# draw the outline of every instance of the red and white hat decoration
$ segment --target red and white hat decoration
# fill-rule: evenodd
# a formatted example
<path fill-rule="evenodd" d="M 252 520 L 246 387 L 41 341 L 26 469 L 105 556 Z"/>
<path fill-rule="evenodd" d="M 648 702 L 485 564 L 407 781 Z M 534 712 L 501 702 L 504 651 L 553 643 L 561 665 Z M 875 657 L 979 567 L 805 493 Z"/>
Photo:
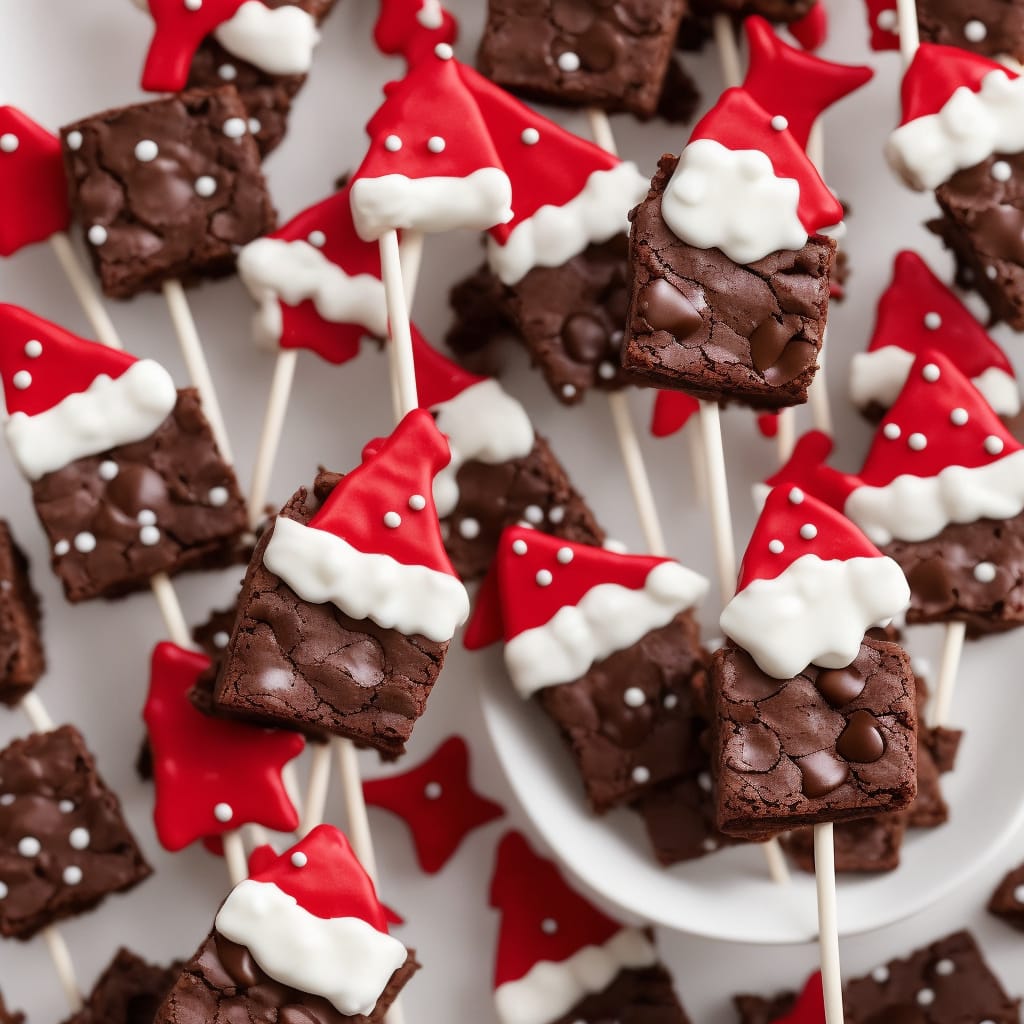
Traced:
<path fill-rule="evenodd" d="M 676 615 L 698 604 L 707 591 L 707 580 L 671 559 L 651 556 L 622 554 L 598 547 L 570 542 L 521 526 L 504 530 L 492 568 L 479 593 L 476 609 L 463 638 L 467 649 L 478 649 L 504 637 L 504 656 L 513 684 L 524 700 L 542 688 L 577 681 L 593 664 L 638 642 L 649 632 L 667 625 Z"/>
<path fill-rule="evenodd" d="M 899 34 L 899 20 L 896 0 L 864 0 L 870 35 L 869 40 L 870 48 L 875 51 L 892 51 L 900 49 Z"/>
<path fill-rule="evenodd" d="M 185 88 L 195 53 L 205 38 L 211 34 L 226 51 L 272 75 L 298 75 L 307 73 L 312 65 L 313 52 L 321 37 L 314 17 L 298 4 L 270 6 L 258 0 L 135 0 L 138 5 L 148 10 L 155 23 L 155 29 L 143 70 L 142 88 L 154 92 L 178 92 Z"/>
<path fill-rule="evenodd" d="M 157 835 L 164 848 L 175 852 L 202 838 L 218 836 L 248 824 L 257 824 L 276 831 L 289 832 L 298 827 L 298 814 L 281 779 L 282 768 L 304 750 L 304 739 L 294 732 L 276 731 L 203 714 L 194 707 L 187 694 L 212 663 L 206 655 L 165 642 L 157 645 L 152 654 L 149 692 L 144 712 L 153 758 L 156 796 L 154 814 Z"/>
<path fill-rule="evenodd" d="M 404 964 L 409 953 L 401 942 L 388 934 L 385 909 L 378 899 L 372 881 L 360 865 L 344 835 L 331 825 L 321 825 L 289 850 L 265 864 L 232 890 L 215 918 L 215 930 L 230 941 L 245 947 L 265 974 L 284 985 L 329 1001 L 343 1016 L 371 1015 L 393 974 Z"/>
<path fill-rule="evenodd" d="M 369 618 L 384 629 L 395 629 L 409 636 L 421 634 L 438 643 L 448 641 L 469 615 L 469 599 L 444 550 L 432 489 L 435 476 L 449 461 L 449 447 L 430 414 L 418 409 L 407 414 L 388 438 L 379 442 L 358 468 L 345 475 L 307 526 L 279 515 L 263 556 L 264 564 L 294 590 L 301 600 L 317 604 L 332 603 L 355 620 Z"/>
<path fill-rule="evenodd" d="M 657 953 L 647 933 L 613 920 L 569 887 L 554 862 L 538 856 L 519 832 L 508 832 L 499 843 L 490 892 L 490 905 L 501 912 L 494 976 L 495 1002 L 500 1024 L 549 1024 L 564 1017 L 584 998 L 604 991 L 623 970 L 650 968 L 657 963 Z"/>
<path fill-rule="evenodd" d="M 0 105 L 0 256 L 10 256 L 26 246 L 47 240 L 56 233 L 66 231 L 72 221 L 60 142 L 56 137 L 15 107 Z"/>
<path fill-rule="evenodd" d="M 0 372 L 9 419 L 5 427 L 7 439 L 19 468 L 28 479 L 36 480 L 81 458 L 150 437 L 176 405 L 177 393 L 169 373 L 160 365 L 82 338 L 17 306 L 0 303 Z"/>
<path fill-rule="evenodd" d="M 699 402 L 693 397 L 682 392 L 659 390 L 656 394 L 650 427 L 651 436 L 662 438 L 670 436 L 682 429 L 699 410 Z"/>
<path fill-rule="evenodd" d="M 276 231 L 244 246 L 238 256 L 238 272 L 259 307 L 254 319 L 254 332 L 257 342 L 268 347 L 309 349 L 336 366 L 358 355 L 361 341 L 367 334 L 381 338 L 387 336 L 387 317 L 378 246 L 360 238 L 354 228 L 348 186 L 304 211 Z"/>
<path fill-rule="evenodd" d="M 786 28 L 804 50 L 811 51 L 819 49 L 827 42 L 829 34 L 829 16 L 824 0 L 815 0 L 814 4 L 803 17 L 787 24 Z"/>
<path fill-rule="evenodd" d="M 386 55 L 401 55 L 410 66 L 433 54 L 438 45 L 453 46 L 458 37 L 459 29 L 457 19 L 437 0 L 381 0 L 379 14 L 373 30 L 374 40 L 379 50 Z"/>
<path fill-rule="evenodd" d="M 1003 351 L 950 289 L 940 281 L 916 253 L 906 250 L 896 255 L 890 284 L 879 300 L 874 330 L 866 352 L 854 355 L 850 370 L 851 399 L 862 409 L 874 403 L 889 408 L 901 390 L 916 356 L 926 349 L 941 352 L 973 383 L 1000 416 L 1014 417 L 1021 409 L 1020 389 L 1012 366 Z"/>
<path fill-rule="evenodd" d="M 719 617 L 723 633 L 747 651 L 765 674 L 781 679 L 792 678 L 811 664 L 831 669 L 846 667 L 856 658 L 867 630 L 888 622 L 908 606 L 911 592 L 899 564 L 882 554 L 856 526 L 832 508 L 793 485 L 773 489 L 765 503 L 742 561 L 737 591 Z"/>
<path fill-rule="evenodd" d="M 999 153 L 1010 154 L 1024 151 L 1024 80 L 1016 72 L 988 58 L 954 47 L 922 43 L 905 73 L 902 86 L 902 121 L 887 140 L 886 153 L 891 165 L 911 187 L 920 190 L 935 189 L 960 170 L 970 168 Z M 1010 175 L 1009 164 L 997 161 L 992 168 L 992 175 Z"/>
<path fill-rule="evenodd" d="M 498 464 L 527 456 L 533 448 L 535 437 L 533 427 L 523 406 L 505 391 L 496 380 L 471 374 L 432 347 L 413 324 L 412 329 L 413 359 L 420 404 L 434 415 L 439 430 L 447 437 L 451 455 L 450 462 L 435 475 L 433 490 L 438 515 L 443 518 L 455 510 L 459 498 L 458 471 L 468 461 Z"/>

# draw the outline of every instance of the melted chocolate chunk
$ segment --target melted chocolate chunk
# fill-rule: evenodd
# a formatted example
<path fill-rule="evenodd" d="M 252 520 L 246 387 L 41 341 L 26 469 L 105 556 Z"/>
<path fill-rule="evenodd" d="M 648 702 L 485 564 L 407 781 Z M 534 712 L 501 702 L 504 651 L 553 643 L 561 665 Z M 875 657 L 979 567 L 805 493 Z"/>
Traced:
<path fill-rule="evenodd" d="M 31 690 L 45 669 L 46 663 L 40 632 L 41 610 L 39 600 L 31 584 L 28 560 L 13 538 L 6 520 L 0 520 L 0 703 L 13 707 Z"/>

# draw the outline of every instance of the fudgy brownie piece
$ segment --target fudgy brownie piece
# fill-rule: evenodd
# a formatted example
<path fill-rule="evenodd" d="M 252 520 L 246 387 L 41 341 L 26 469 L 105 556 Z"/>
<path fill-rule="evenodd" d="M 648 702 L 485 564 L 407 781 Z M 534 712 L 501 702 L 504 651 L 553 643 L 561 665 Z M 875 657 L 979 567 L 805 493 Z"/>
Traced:
<path fill-rule="evenodd" d="M 289 987 L 271 978 L 260 968 L 246 947 L 229 941 L 214 930 L 186 966 L 156 1015 L 155 1024 L 205 1024 L 212 1021 L 273 1021 L 283 1024 L 375 1024 L 382 1021 L 396 996 L 419 966 L 411 951 L 404 965 L 394 973 L 371 1015 L 344 1015 L 324 998 Z"/>
<path fill-rule="evenodd" d="M 66 1019 L 65 1024 L 152 1024 L 158 1009 L 173 985 L 183 966 L 180 962 L 165 968 L 151 965 L 127 949 L 121 948 L 94 986 L 82 1010 Z"/>
<path fill-rule="evenodd" d="M 30 691 L 45 670 L 45 657 L 40 634 L 41 609 L 38 597 L 31 585 L 28 560 L 13 538 L 8 523 L 0 519 L 0 703 L 13 707 Z"/>
<path fill-rule="evenodd" d="M 946 0 L 917 0 L 917 13 L 920 36 L 923 41 L 961 48 L 993 58 L 1008 55 L 1018 60 L 1024 59 L 1024 5 L 1018 0 Z"/>
<path fill-rule="evenodd" d="M 689 0 L 689 10 L 682 20 L 676 43 L 678 48 L 684 50 L 700 50 L 713 36 L 712 17 L 717 14 L 726 14 L 738 19 L 753 15 L 759 15 L 773 22 L 788 23 L 804 17 L 813 7 L 815 0 Z"/>
<path fill-rule="evenodd" d="M 768 998 L 746 994 L 738 995 L 733 998 L 733 1003 L 738 1015 L 740 1024 L 775 1024 L 794 1009 L 796 1001 L 796 994 L 792 992 L 783 992 Z"/>
<path fill-rule="evenodd" d="M 801 250 L 776 252 L 748 266 L 735 263 L 717 249 L 698 249 L 677 238 L 662 217 L 662 197 L 679 159 L 673 155 L 663 155 L 647 198 L 631 212 L 630 254 L 633 276 L 622 360 L 624 368 L 655 387 L 678 389 L 709 401 L 737 401 L 756 409 L 771 410 L 803 403 L 816 370 L 828 308 L 830 275 L 836 242 L 822 236 L 812 236 Z"/>
<path fill-rule="evenodd" d="M 895 870 L 899 866 L 902 844 L 908 821 L 904 812 L 837 823 L 834 829 L 835 870 L 839 873 L 875 873 Z M 813 829 L 797 829 L 781 840 L 783 847 L 801 870 L 813 874 L 815 870 L 813 836 Z"/>
<path fill-rule="evenodd" d="M 988 911 L 1019 931 L 1024 931 L 1024 863 L 1021 866 L 1007 873 L 993 893 L 988 904 Z"/>
<path fill-rule="evenodd" d="M 715 707 L 713 759 L 719 826 L 724 833 L 749 838 L 763 838 L 796 827 L 861 818 L 905 809 L 916 796 L 916 759 L 917 741 L 914 679 L 907 654 L 896 644 L 865 638 L 857 657 L 847 668 L 827 671 L 811 665 L 793 679 L 778 680 L 761 671 L 749 654 L 731 643 L 717 652 L 712 661 L 711 690 Z"/>
<path fill-rule="evenodd" d="M 1005 321 L 1016 330 L 1024 330 L 1024 186 L 1024 153 L 997 154 L 970 168 L 959 171 L 934 191 L 943 216 L 928 223 L 929 228 L 940 237 L 956 258 L 958 283 L 977 291 L 989 307 L 991 322 Z"/>
<path fill-rule="evenodd" d="M 0 994 L 0 1024 L 24 1024 L 25 1017 L 22 1013 L 9 1010 L 6 1006 L 3 999 L 2 994 Z"/>
<path fill-rule="evenodd" d="M 56 921 L 81 914 L 98 905 L 107 895 L 132 888 L 152 873 L 124 820 L 118 798 L 102 781 L 82 736 L 72 725 L 14 741 L 0 753 L 0 902 L 0 935 L 25 940 Z"/>
<path fill-rule="evenodd" d="M 553 1020 L 551 1024 L 606 1024 L 613 1021 L 617 1024 L 690 1024 L 690 1020 L 675 994 L 672 979 L 663 966 L 656 964 L 649 967 L 620 970 L 613 981 L 601 992 L 584 998 L 566 1014 Z"/>
<path fill-rule="evenodd" d="M 608 111 L 627 111 L 645 119 L 655 114 L 679 25 L 687 4 L 686 0 L 620 0 L 616 3 L 551 0 L 488 0 L 488 16 L 478 53 L 478 66 L 482 73 L 512 92 L 542 101 L 566 105 L 598 107 Z"/>
<path fill-rule="evenodd" d="M 693 120 L 701 103 L 701 93 L 694 79 L 678 59 L 673 58 L 669 64 L 665 77 L 661 96 L 658 103 L 657 116 L 672 124 L 687 124 Z"/>
<path fill-rule="evenodd" d="M 237 611 L 237 606 L 233 605 L 228 608 L 212 611 L 207 620 L 195 626 L 192 631 L 192 638 L 202 651 L 215 660 L 221 657 L 227 648 Z"/>
<path fill-rule="evenodd" d="M 81 225 L 105 295 L 124 299 L 176 279 L 188 281 L 230 273 L 234 268 L 237 248 L 275 228 L 275 214 L 260 167 L 260 153 L 250 130 L 246 108 L 233 85 L 191 92 L 101 113 L 64 127 L 62 136 L 72 207 Z"/>
<path fill-rule="evenodd" d="M 194 389 L 181 389 L 172 412 L 149 438 L 79 459 L 32 482 L 33 502 L 53 551 L 52 564 L 69 601 L 78 602 L 97 597 L 115 597 L 146 587 L 153 575 L 222 565 L 234 561 L 236 540 L 246 528 L 246 509 L 233 470 L 221 456 Z"/>
<path fill-rule="evenodd" d="M 219 709 L 258 722 L 293 729 L 317 728 L 377 749 L 386 756 L 400 755 L 417 719 L 422 714 L 449 643 L 434 642 L 421 635 L 410 636 L 379 626 L 370 619 L 354 620 L 332 603 L 315 604 L 303 602 L 287 584 L 265 566 L 262 558 L 276 525 L 277 519 L 260 537 L 242 586 L 238 612 L 226 660 L 216 683 L 215 700 Z M 320 479 L 315 487 L 321 500 L 301 487 L 282 509 L 280 516 L 306 525 L 333 486 Z"/>

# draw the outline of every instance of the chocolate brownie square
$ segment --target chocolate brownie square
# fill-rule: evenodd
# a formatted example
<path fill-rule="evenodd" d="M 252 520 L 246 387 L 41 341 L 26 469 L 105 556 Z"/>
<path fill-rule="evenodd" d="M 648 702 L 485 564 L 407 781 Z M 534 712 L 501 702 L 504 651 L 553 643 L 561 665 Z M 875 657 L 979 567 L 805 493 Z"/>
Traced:
<path fill-rule="evenodd" d="M 969 4 L 961 0 L 916 0 L 919 30 L 922 41 L 957 47 L 993 58 L 1008 55 L 1019 61 L 1024 59 L 1024 4 L 1019 0 L 970 0 Z"/>
<path fill-rule="evenodd" d="M 906 813 L 897 813 L 841 822 L 834 827 L 835 869 L 837 873 L 879 873 L 895 870 L 899 865 L 902 845 L 907 825 Z M 813 829 L 797 829 L 781 840 L 783 847 L 801 870 L 811 874 L 815 873 Z"/>
<path fill-rule="evenodd" d="M 229 82 L 236 88 L 246 111 L 252 132 L 263 157 L 277 147 L 284 138 L 293 101 L 307 80 L 306 74 L 272 74 L 230 52 L 211 35 L 202 42 L 193 59 L 188 78 L 188 89 L 212 89 Z M 270 9 L 294 6 L 306 11 L 319 23 L 329 14 L 337 0 L 261 0 Z"/>
<path fill-rule="evenodd" d="M 976 165 L 958 172 L 936 189 L 935 194 L 943 215 L 927 225 L 940 238 L 956 257 L 958 283 L 977 291 L 989 307 L 991 322 L 1005 321 L 1016 330 L 1024 330 L 1024 186 L 1024 153 L 996 154 Z"/>
<path fill-rule="evenodd" d="M 171 280 L 189 281 L 232 273 L 238 248 L 275 228 L 275 214 L 261 170 L 259 150 L 250 129 L 247 110 L 233 85 L 190 92 L 97 114 L 67 126 L 61 130 L 72 209 L 82 228 L 105 295 L 125 299 Z"/>
<path fill-rule="evenodd" d="M 153 1024 L 156 1013 L 178 976 L 183 966 L 180 962 L 165 968 L 151 965 L 127 949 L 121 948 L 96 983 L 81 1010 L 68 1018 L 63 1024 Z"/>
<path fill-rule="evenodd" d="M 244 579 L 228 653 L 216 684 L 215 703 L 223 712 L 277 727 L 303 730 L 319 729 L 373 748 L 390 758 L 401 754 L 444 662 L 448 644 L 382 627 L 369 619 L 353 620 L 332 603 L 314 604 L 302 601 L 294 591 L 264 565 L 263 554 L 275 529 L 276 519 L 260 538 Z M 303 487 L 283 507 L 280 515 L 306 525 L 340 476 L 323 474 L 311 494 Z"/>
<path fill-rule="evenodd" d="M 731 643 L 717 652 L 712 661 L 711 690 L 715 709 L 713 758 L 719 827 L 727 834 L 760 839 L 797 827 L 862 818 L 905 809 L 916 796 L 917 722 L 913 675 L 907 653 L 896 644 L 865 638 L 857 658 L 845 669 L 824 670 L 812 665 L 791 680 L 778 680 L 762 672 L 748 653 Z"/>
<path fill-rule="evenodd" d="M 688 0 L 620 0 L 616 3 L 588 2 L 567 4 L 558 0 L 488 0 L 488 15 L 476 62 L 482 73 L 510 91 L 539 101 L 574 106 L 589 106 L 611 111 L 627 111 L 646 119 L 656 112 L 674 43 Z"/>
<path fill-rule="evenodd" d="M 2 994 L 0 994 L 0 1024 L 24 1024 L 25 1017 L 22 1013 L 10 1010 L 5 1005 Z"/>
<path fill-rule="evenodd" d="M 39 599 L 31 585 L 28 560 L 13 538 L 8 523 L 0 519 L 0 703 L 13 707 L 31 690 L 44 671 L 46 666 L 40 631 L 41 611 Z"/>
<path fill-rule="evenodd" d="M 106 896 L 132 888 L 152 873 L 124 820 L 118 798 L 102 781 L 81 734 L 70 725 L 15 741 L 0 752 L 0 912 L 0 935 L 25 940 L 58 920 L 82 914 L 98 905 Z"/>
<path fill-rule="evenodd" d="M 551 1024 L 606 1024 L 611 1021 L 620 1024 L 690 1024 L 690 1020 L 675 994 L 672 979 L 663 966 L 656 964 L 645 968 L 626 968 L 620 971 L 609 985 L 599 993 L 585 997 L 566 1014 L 553 1020 Z"/>
<path fill-rule="evenodd" d="M 989 912 L 1017 930 L 1024 932 L 1024 863 L 1021 866 L 1007 873 L 991 896 L 988 905 Z"/>
<path fill-rule="evenodd" d="M 680 390 L 709 401 L 736 401 L 759 410 L 773 410 L 803 403 L 816 370 L 827 314 L 835 241 L 815 235 L 800 250 L 776 252 L 748 266 L 734 263 L 718 249 L 698 249 L 677 238 L 662 217 L 662 198 L 679 158 L 664 155 L 647 197 L 631 212 L 630 257 L 633 274 L 622 359 L 623 367 L 652 386 Z"/>
<path fill-rule="evenodd" d="M 32 482 L 33 503 L 51 545 L 53 567 L 70 602 L 115 597 L 147 587 L 151 578 L 161 572 L 173 574 L 190 569 L 217 567 L 234 561 L 237 538 L 247 529 L 245 504 L 233 471 L 221 456 L 194 389 L 181 389 L 174 410 L 149 438 L 79 459 Z"/>
<path fill-rule="evenodd" d="M 216 1021 L 261 1021 L 293 1024 L 379 1024 L 403 987 L 419 967 L 411 951 L 403 966 L 395 972 L 370 1015 L 344 1015 L 325 999 L 287 986 L 273 979 L 262 970 L 245 947 L 229 941 L 214 930 L 185 967 L 156 1015 L 154 1024 L 197 1024 Z"/>

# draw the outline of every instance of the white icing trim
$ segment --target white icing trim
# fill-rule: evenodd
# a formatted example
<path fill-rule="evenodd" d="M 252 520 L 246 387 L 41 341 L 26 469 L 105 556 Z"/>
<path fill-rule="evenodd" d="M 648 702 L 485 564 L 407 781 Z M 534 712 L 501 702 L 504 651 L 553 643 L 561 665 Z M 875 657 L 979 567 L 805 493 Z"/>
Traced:
<path fill-rule="evenodd" d="M 454 511 L 460 495 L 456 475 L 463 464 L 473 460 L 491 464 L 497 464 L 529 455 L 534 443 L 534 430 L 525 409 L 494 380 L 485 380 L 471 386 L 449 400 L 432 407 L 439 430 L 448 437 L 452 460 L 434 478 L 433 494 L 439 517 L 444 517 Z"/>
<path fill-rule="evenodd" d="M 885 545 L 896 539 L 912 542 L 930 539 L 951 523 L 970 523 L 985 518 L 1007 520 L 1019 515 L 1024 508 L 1024 449 L 979 467 L 948 466 L 935 476 L 923 477 L 901 474 L 885 487 L 862 485 L 854 490 L 846 500 L 844 512 L 876 545 Z"/>
<path fill-rule="evenodd" d="M 360 551 L 338 536 L 279 516 L 263 557 L 266 567 L 281 578 L 305 601 L 317 604 L 331 602 L 354 619 L 370 618 L 384 629 L 394 628 L 406 635 L 422 634 L 434 642 L 450 641 L 458 626 L 467 620 L 470 608 L 466 589 L 455 576 L 419 565 L 406 565 L 387 555 Z"/>
<path fill-rule="evenodd" d="M 268 7 L 259 0 L 246 0 L 229 20 L 220 24 L 213 33 L 218 42 L 231 54 L 273 75 L 291 75 L 308 73 L 312 66 L 313 52 L 321 38 L 315 19 L 299 6 Z"/>
<path fill-rule="evenodd" d="M 777 177 L 767 155 L 759 150 L 730 150 L 713 139 L 700 139 L 686 145 L 663 196 L 662 217 L 670 229 L 683 241 L 702 249 L 720 248 L 730 259 L 739 264 L 753 263 L 776 251 L 802 249 L 809 237 L 798 215 L 800 188 L 796 179 Z"/>
<path fill-rule="evenodd" d="M 544 1024 L 563 1016 L 585 997 L 598 993 L 607 988 L 622 970 L 650 967 L 657 963 L 657 952 L 647 937 L 637 929 L 623 928 L 601 946 L 588 945 L 560 963 L 541 959 L 521 978 L 501 985 L 495 991 L 496 1010 L 502 1024 Z"/>
<path fill-rule="evenodd" d="M 797 558 L 776 578 L 755 580 L 734 596 L 720 615 L 721 631 L 750 653 L 763 672 L 780 679 L 790 679 L 813 663 L 825 668 L 843 668 L 855 660 L 867 629 L 889 621 L 909 604 L 910 590 L 901 568 L 894 560 L 884 556 L 824 560 L 812 553 Z"/>
<path fill-rule="evenodd" d="M 1016 416 L 1021 411 L 1021 396 L 1019 383 L 1016 378 L 998 367 L 989 367 L 978 376 L 971 379 L 973 384 L 989 403 L 992 408 L 998 415 L 1008 417 Z"/>
<path fill-rule="evenodd" d="M 504 649 L 506 665 L 517 692 L 525 699 L 544 687 L 572 682 L 580 678 L 591 665 L 617 651 L 628 648 L 652 630 L 665 626 L 674 616 L 698 603 L 708 591 L 708 580 L 672 561 L 656 565 L 648 575 L 643 588 L 634 589 L 613 583 L 598 584 L 585 593 L 576 605 L 564 606 L 544 625 L 525 630 L 507 642 Z"/>
<path fill-rule="evenodd" d="M 629 229 L 628 213 L 647 193 L 649 184 L 633 163 L 624 162 L 609 170 L 591 172 L 584 187 L 573 199 L 562 205 L 543 205 L 531 216 L 514 226 L 505 244 L 499 244 L 492 238 L 488 238 L 488 261 L 493 272 L 507 285 L 514 285 L 536 266 L 558 267 L 585 250 L 589 245 L 603 243 L 619 233 Z"/>
<path fill-rule="evenodd" d="M 459 228 L 485 230 L 512 219 L 512 186 L 507 174 L 499 168 L 483 167 L 463 177 L 432 177 L 410 178 L 400 174 L 389 174 L 374 178 L 358 178 L 352 183 L 350 195 L 354 223 L 359 236 L 367 241 L 376 241 L 390 229 L 414 230 L 428 233 L 445 232 Z"/>
<path fill-rule="evenodd" d="M 974 166 L 996 153 L 1012 154 L 1024 151 L 1024 78 L 1011 79 L 1003 70 L 994 69 L 983 78 L 978 93 L 965 86 L 957 88 L 938 113 L 917 118 L 895 129 L 886 142 L 886 155 L 893 168 L 911 187 L 922 191 L 935 189 L 959 170 Z"/>
<path fill-rule="evenodd" d="M 22 472 L 30 480 L 36 480 L 76 460 L 148 438 L 174 409 L 178 394 L 169 373 L 159 364 L 151 360 L 139 360 L 114 380 L 104 373 L 96 377 L 85 391 L 68 395 L 51 408 L 32 416 L 16 411 L 6 423 L 7 441 Z"/>
<path fill-rule="evenodd" d="M 319 315 L 327 322 L 359 324 L 376 337 L 385 337 L 387 332 L 386 301 L 382 282 L 372 274 L 350 275 L 327 258 L 322 251 L 304 240 L 288 241 L 272 238 L 260 238 L 242 247 L 238 259 L 238 273 L 259 307 L 253 321 L 254 334 L 258 344 L 273 348 L 279 346 L 282 330 L 281 302 L 295 306 L 306 300 L 312 300 Z"/>
<path fill-rule="evenodd" d="M 328 1000 L 341 1014 L 370 1015 L 395 971 L 407 961 L 407 950 L 401 942 L 357 917 L 325 919 L 314 916 L 273 883 L 245 879 L 231 891 L 217 915 L 214 928 L 225 938 L 246 947 L 264 972 L 282 984 Z"/>

